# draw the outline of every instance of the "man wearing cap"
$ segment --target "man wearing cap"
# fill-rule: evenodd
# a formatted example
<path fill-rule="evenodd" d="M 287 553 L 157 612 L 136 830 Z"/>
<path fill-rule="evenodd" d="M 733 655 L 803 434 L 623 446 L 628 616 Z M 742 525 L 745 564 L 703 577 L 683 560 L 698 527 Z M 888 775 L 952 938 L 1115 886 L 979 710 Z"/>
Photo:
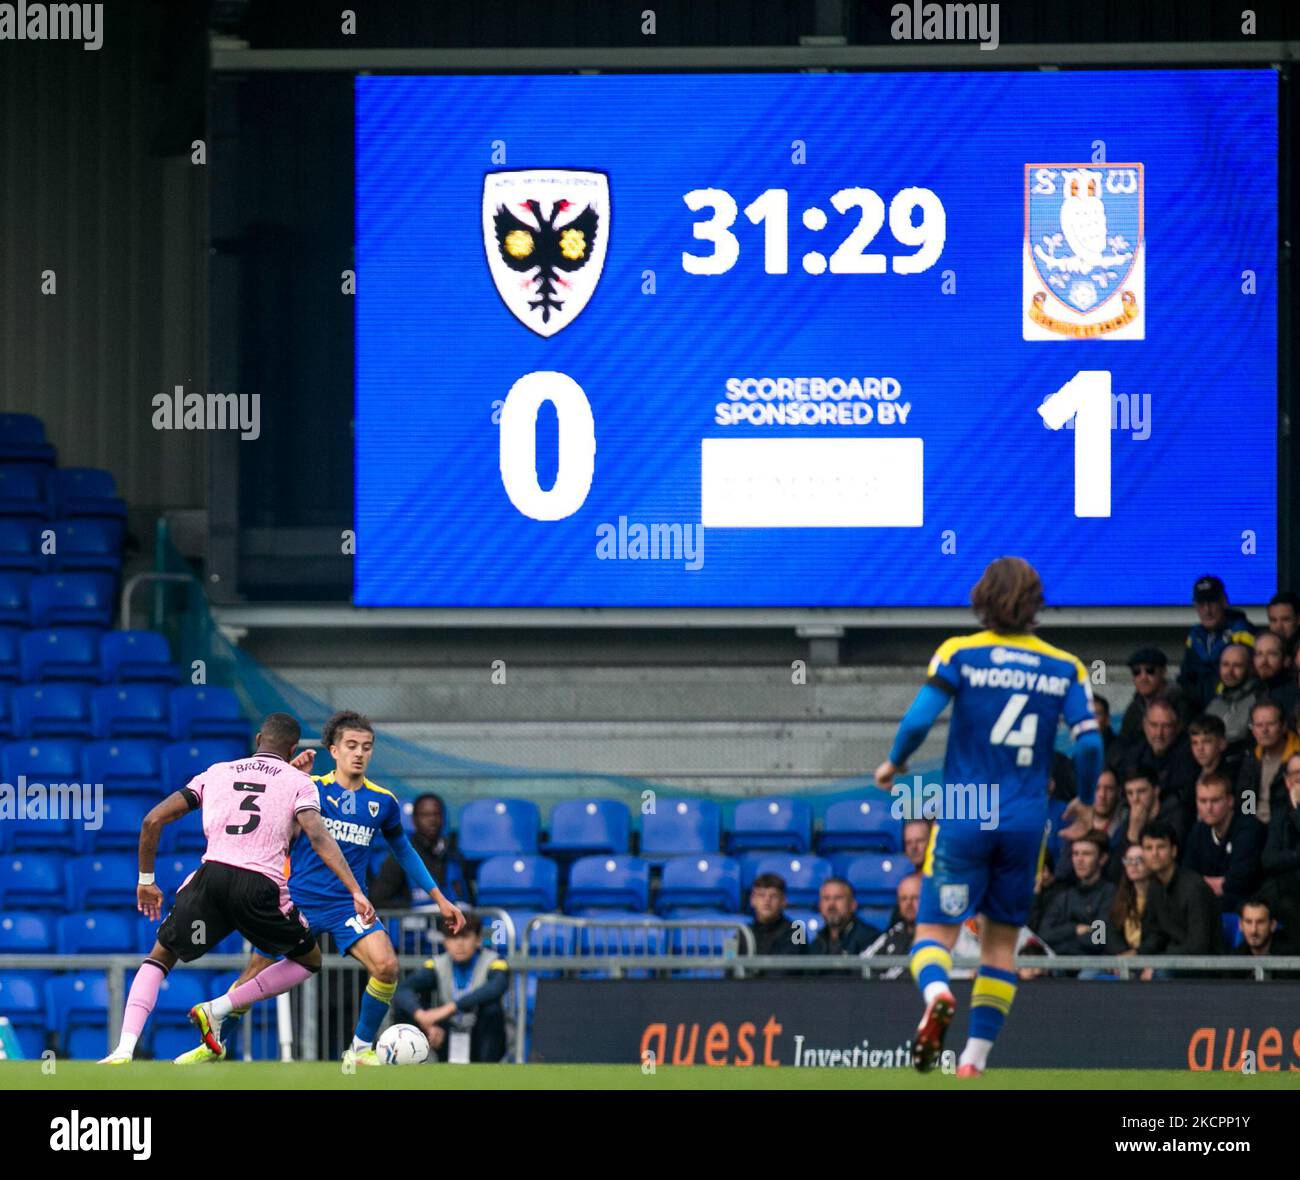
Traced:
<path fill-rule="evenodd" d="M 1242 612 L 1229 607 L 1224 583 L 1217 576 L 1207 575 L 1196 580 L 1193 590 L 1193 601 L 1199 620 L 1190 630 L 1177 681 L 1197 711 L 1213 700 L 1219 682 L 1219 658 L 1227 645 L 1235 642 L 1253 648 L 1254 630 Z"/>
<path fill-rule="evenodd" d="M 1134 684 L 1135 694 L 1123 716 L 1120 729 L 1120 739 L 1130 742 L 1137 741 L 1142 737 L 1142 721 L 1149 703 L 1158 696 L 1165 696 L 1177 709 L 1181 726 L 1187 724 L 1190 712 L 1184 695 L 1177 685 L 1170 685 L 1167 680 L 1167 657 L 1161 649 L 1154 647 L 1143 647 L 1132 653 L 1128 661 Z"/>

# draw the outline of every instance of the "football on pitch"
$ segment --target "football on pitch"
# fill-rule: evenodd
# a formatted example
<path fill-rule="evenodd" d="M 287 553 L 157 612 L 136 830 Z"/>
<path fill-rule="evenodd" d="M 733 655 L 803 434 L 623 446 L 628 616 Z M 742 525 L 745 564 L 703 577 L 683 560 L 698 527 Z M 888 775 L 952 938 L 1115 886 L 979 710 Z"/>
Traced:
<path fill-rule="evenodd" d="M 427 1036 L 416 1026 L 409 1024 L 396 1024 L 384 1031 L 376 1043 L 376 1052 L 383 1064 L 406 1065 L 424 1063 L 430 1054 Z"/>

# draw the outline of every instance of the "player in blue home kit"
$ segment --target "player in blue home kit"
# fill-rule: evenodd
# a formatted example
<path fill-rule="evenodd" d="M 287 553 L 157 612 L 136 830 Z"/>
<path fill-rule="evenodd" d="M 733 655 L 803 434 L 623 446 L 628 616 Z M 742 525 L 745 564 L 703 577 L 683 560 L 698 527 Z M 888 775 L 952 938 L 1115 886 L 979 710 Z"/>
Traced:
<path fill-rule="evenodd" d="M 973 610 L 987 630 L 943 642 L 930 662 L 928 680 L 903 718 L 891 754 L 875 773 L 877 786 L 894 791 L 894 779 L 951 699 L 953 707 L 944 766 L 944 792 L 922 870 L 922 891 L 910 966 L 926 1006 L 912 1046 L 917 1070 L 933 1069 L 956 1006 L 949 984 L 951 950 L 965 919 L 980 916 L 981 964 L 973 986 L 967 1043 L 959 1059 L 958 1077 L 980 1075 L 1016 993 L 1015 946 L 1030 907 L 1047 837 L 1047 788 L 1059 719 L 1063 717 L 1074 738 L 1079 797 L 1089 804 L 1103 763 L 1103 746 L 1093 713 L 1091 688 L 1081 661 L 1031 634 L 1043 599 L 1039 574 L 1023 558 L 1007 557 L 991 562 L 970 594 Z"/>
<path fill-rule="evenodd" d="M 465 925 L 464 913 L 443 895 L 404 833 L 398 798 L 365 777 L 374 749 L 374 731 L 368 720 L 355 712 L 338 712 L 326 723 L 321 736 L 335 762 L 335 770 L 317 780 L 323 824 L 337 842 L 357 879 L 363 881 L 374 834 L 381 831 L 411 883 L 426 889 L 453 932 Z M 329 933 L 338 952 L 355 958 L 370 973 L 353 1039 L 346 1056 L 359 1065 L 380 1064 L 372 1044 L 396 989 L 399 971 L 395 952 L 385 928 L 376 920 L 368 925 L 356 912 L 352 899 L 305 839 L 299 839 L 291 846 L 288 882 L 290 897 L 308 923 L 314 936 Z M 225 996 L 200 1005 L 216 1040 L 221 1040 L 221 1022 L 242 1016 L 242 1011 L 232 1010 Z M 179 1065 L 219 1060 L 226 1055 L 224 1043 L 220 1055 L 203 1043 L 175 1059 Z M 256 949 L 234 987 L 254 977 L 276 960 Z M 310 770 L 310 752 L 293 763 L 301 769 Z"/>

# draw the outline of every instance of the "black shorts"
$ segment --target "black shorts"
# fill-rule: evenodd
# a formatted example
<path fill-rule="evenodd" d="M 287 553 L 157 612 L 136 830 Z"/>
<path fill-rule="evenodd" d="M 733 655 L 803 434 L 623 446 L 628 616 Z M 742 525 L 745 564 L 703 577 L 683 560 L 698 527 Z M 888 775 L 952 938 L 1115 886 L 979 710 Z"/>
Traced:
<path fill-rule="evenodd" d="M 185 963 L 198 959 L 236 930 L 255 946 L 292 959 L 309 953 L 317 943 L 295 905 L 287 914 L 281 911 L 279 890 L 275 883 L 261 873 L 216 862 L 205 862 L 178 892 L 174 906 L 158 930 L 157 941 Z"/>

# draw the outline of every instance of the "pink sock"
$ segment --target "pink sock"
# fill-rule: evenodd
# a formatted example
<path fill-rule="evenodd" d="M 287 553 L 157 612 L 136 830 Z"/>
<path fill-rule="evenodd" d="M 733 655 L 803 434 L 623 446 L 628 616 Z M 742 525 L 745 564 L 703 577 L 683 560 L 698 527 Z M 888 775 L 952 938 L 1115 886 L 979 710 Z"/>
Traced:
<path fill-rule="evenodd" d="M 138 970 L 131 987 L 125 1007 L 119 1049 L 132 1053 L 147 1020 L 155 1006 L 161 984 L 167 973 L 158 962 L 147 958 Z"/>
<path fill-rule="evenodd" d="M 232 1008 L 240 1008 L 287 991 L 309 977 L 313 972 L 293 960 L 285 959 L 271 965 L 252 979 L 228 992 L 224 999 L 228 1000 Z"/>

